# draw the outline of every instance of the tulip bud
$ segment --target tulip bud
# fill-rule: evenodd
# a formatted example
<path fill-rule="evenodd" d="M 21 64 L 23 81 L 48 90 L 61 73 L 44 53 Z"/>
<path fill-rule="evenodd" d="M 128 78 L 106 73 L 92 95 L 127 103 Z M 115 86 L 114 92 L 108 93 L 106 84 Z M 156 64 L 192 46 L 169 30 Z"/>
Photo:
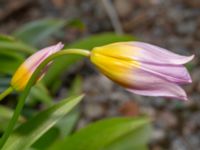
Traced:
<path fill-rule="evenodd" d="M 192 81 L 187 69 L 182 65 L 192 60 L 194 56 L 182 56 L 174 53 L 162 48 L 149 44 L 141 42 L 120 42 L 94 48 L 91 53 L 90 59 L 97 67 L 102 73 L 115 82 L 126 88 L 127 90 L 140 95 L 153 96 L 161 96 L 177 98 L 183 100 L 187 100 L 187 96 L 184 90 L 180 86 L 180 85 L 193 82 Z"/>
<path fill-rule="evenodd" d="M 22 91 L 25 87 L 27 84 L 33 73 L 37 68 L 46 58 L 55 53 L 59 51 L 63 48 L 64 45 L 61 43 L 56 44 L 58 45 L 54 45 L 43 49 L 35 53 L 31 56 L 23 63 L 21 65 L 17 70 L 13 76 L 11 82 L 12 87 L 17 90 L 20 91 Z M 44 68 L 44 69 L 41 74 L 39 78 L 38 76 L 38 80 L 40 80 L 43 76 L 47 70 L 47 68 Z M 46 67 L 48 67 L 49 63 L 48 65 Z"/>

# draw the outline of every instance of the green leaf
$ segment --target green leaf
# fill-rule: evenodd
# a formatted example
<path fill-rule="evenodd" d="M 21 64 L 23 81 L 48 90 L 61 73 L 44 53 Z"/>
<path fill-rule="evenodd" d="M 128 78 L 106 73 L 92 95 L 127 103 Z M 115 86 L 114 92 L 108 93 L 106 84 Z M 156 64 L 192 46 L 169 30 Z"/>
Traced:
<path fill-rule="evenodd" d="M 9 76 L 7 76 L 0 74 L 0 93 L 1 93 L 7 89 L 10 85 L 10 83 L 11 77 Z"/>
<path fill-rule="evenodd" d="M 0 34 L 0 52 L 4 51 L 4 52 L 6 51 L 13 52 L 17 53 L 15 52 L 26 54 L 31 54 L 35 52 L 35 48 L 31 47 L 32 46 L 27 45 L 24 43 L 17 40 L 13 37 L 5 35 Z"/>
<path fill-rule="evenodd" d="M 51 128 L 42 136 L 32 145 L 32 148 L 34 148 L 38 150 L 43 150 L 45 147 L 45 149 L 51 146 L 54 142 L 55 141 L 59 139 L 60 132 L 58 128 L 54 126 L 54 127 Z"/>
<path fill-rule="evenodd" d="M 71 110 L 80 102 L 83 97 L 82 95 L 80 96 L 73 97 L 63 100 L 44 111 L 40 113 L 17 128 L 11 135 L 6 143 L 3 148 L 3 150 L 23 150 L 28 148 L 53 126 L 65 115 Z"/>
<path fill-rule="evenodd" d="M 4 75 L 0 74 L 0 93 L 4 92 L 10 85 L 11 77 L 10 75 Z"/>
<path fill-rule="evenodd" d="M 74 127 L 77 122 L 80 115 L 80 110 L 77 106 L 76 109 L 75 109 L 71 112 L 65 116 L 64 116 L 62 120 L 59 121 L 56 125 L 56 127 L 58 127 L 60 131 L 60 137 L 63 138 L 70 134 L 72 131 Z M 69 90 L 69 95 L 78 95 L 82 93 L 82 78 L 80 76 L 76 76 Z"/>
<path fill-rule="evenodd" d="M 0 105 L 0 129 L 3 130 L 6 128 L 13 114 L 13 110 L 9 108 L 2 105 Z M 25 118 L 22 116 L 20 116 L 18 120 L 18 123 L 21 123 L 25 121 Z"/>
<path fill-rule="evenodd" d="M 34 52 L 34 48 L 30 47 L 25 44 L 21 42 L 16 40 L 14 37 L 3 35 L 0 34 L 0 73 L 9 74 L 13 74 L 19 65 L 24 61 L 25 55 L 26 54 L 31 54 Z"/>
<path fill-rule="evenodd" d="M 79 28 L 77 29 L 83 30 L 85 27 L 85 25 L 81 20 L 77 19 L 72 19 L 71 21 L 70 19 L 67 25 L 70 27 Z"/>
<path fill-rule="evenodd" d="M 118 35 L 114 33 L 101 33 L 103 34 L 93 35 L 91 36 L 78 41 L 74 43 L 73 43 L 66 48 L 77 48 L 86 49 L 90 50 L 95 47 L 104 45 L 115 42 L 124 41 L 133 41 L 135 38 L 133 36 L 127 35 Z"/>
<path fill-rule="evenodd" d="M 12 52 L 6 51 L 0 51 L 0 73 L 7 74 L 13 74 L 21 63 L 24 61 L 24 57 L 20 54 Z"/>
<path fill-rule="evenodd" d="M 147 124 L 137 128 L 137 130 L 135 130 L 126 135 L 119 138 L 110 144 L 104 147 L 105 150 L 134 150 L 132 149 L 146 150 L 147 148 L 147 144 L 150 138 L 151 129 L 149 124 Z"/>
<path fill-rule="evenodd" d="M 91 124 L 75 133 L 71 136 L 68 137 L 62 141 L 59 142 L 54 144 L 49 150 L 67 149 L 72 150 L 98 150 L 105 149 L 110 150 L 112 147 L 119 149 L 115 146 L 120 142 L 125 144 L 128 143 L 130 147 L 130 142 L 132 139 L 132 147 L 143 147 L 145 146 L 141 146 L 146 144 L 147 140 L 146 135 L 148 138 L 149 134 L 149 119 L 145 117 L 140 117 L 136 118 L 117 118 L 107 119 Z M 136 140 L 136 142 L 133 141 Z M 139 140 L 136 139 L 138 138 Z"/>
<path fill-rule="evenodd" d="M 97 46 L 99 46 L 107 44 L 114 42 L 123 41 L 130 41 L 135 39 L 131 36 L 127 35 L 117 35 L 113 33 L 103 33 L 105 34 L 94 35 L 79 41 L 67 46 L 67 48 L 78 48 L 91 50 L 93 48 Z M 49 86 L 56 80 L 57 80 L 62 73 L 68 69 L 71 65 L 80 60 L 84 57 L 81 56 L 69 55 L 70 56 L 65 56 L 61 57 L 57 60 L 55 60 L 55 62 L 50 68 L 48 72 L 45 76 L 44 79 L 45 83 Z"/>
<path fill-rule="evenodd" d="M 32 88 L 27 101 L 29 103 L 34 103 L 39 101 L 46 105 L 46 106 L 50 106 L 53 105 L 53 100 L 49 93 L 48 89 L 40 82 L 38 83 Z"/>
<path fill-rule="evenodd" d="M 14 37 L 2 34 L 0 34 L 0 41 L 14 41 L 16 39 Z"/>
<path fill-rule="evenodd" d="M 33 146 L 34 147 L 38 149 L 42 149 L 50 147 L 54 142 L 59 140 L 67 136 L 71 133 L 74 128 L 74 127 L 77 122 L 80 115 L 80 109 L 76 108 L 68 114 L 64 116 L 61 120 L 56 123 L 56 125 L 47 132 L 39 139 L 36 142 Z M 80 77 L 81 76 L 77 76 L 73 82 L 70 88 L 69 95 L 77 95 L 81 93 L 82 91 L 82 81 Z"/>
<path fill-rule="evenodd" d="M 77 109 L 74 110 L 63 118 L 63 119 L 59 121 L 56 125 L 60 131 L 60 137 L 63 138 L 67 136 L 71 133 L 74 128 L 74 127 L 77 122 L 80 115 L 80 111 Z"/>
<path fill-rule="evenodd" d="M 57 121 L 56 125 L 49 130 L 40 138 L 34 143 L 32 147 L 43 150 L 44 149 L 50 148 L 55 142 L 59 141 L 65 137 L 71 132 L 74 127 L 74 126 L 77 121 L 79 116 L 79 113 L 76 108 L 76 110 L 74 110 L 65 116 L 58 122 Z"/>
<path fill-rule="evenodd" d="M 13 110 L 9 108 L 2 105 L 0 105 L 0 118 L 4 118 L 9 120 L 12 116 L 13 114 Z M 20 116 L 18 120 L 20 121 L 18 122 L 24 122 L 25 120 L 25 118 L 21 116 Z"/>
<path fill-rule="evenodd" d="M 65 20 L 57 19 L 41 19 L 43 20 L 39 20 L 26 24 L 20 28 L 16 31 L 14 33 L 15 36 L 20 39 L 26 43 L 36 46 L 37 45 L 47 38 L 51 35 L 57 32 L 63 27 L 65 26 L 66 22 Z"/>
<path fill-rule="evenodd" d="M 82 86 L 82 80 L 81 76 L 77 75 L 74 80 L 69 90 L 69 95 L 79 94 L 82 93 L 82 89 L 83 91 Z"/>

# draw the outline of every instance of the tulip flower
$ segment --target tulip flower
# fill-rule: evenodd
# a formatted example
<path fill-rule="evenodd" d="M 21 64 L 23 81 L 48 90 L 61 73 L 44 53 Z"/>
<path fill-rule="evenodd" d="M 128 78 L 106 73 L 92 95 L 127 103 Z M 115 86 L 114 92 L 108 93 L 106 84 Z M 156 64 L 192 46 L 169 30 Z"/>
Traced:
<path fill-rule="evenodd" d="M 160 47 L 145 43 L 141 42 L 120 42 L 94 48 L 91 52 L 90 57 L 91 60 L 103 74 L 115 82 L 126 88 L 129 91 L 140 95 L 153 96 L 159 96 L 170 97 L 185 100 L 187 100 L 187 96 L 184 90 L 179 85 L 190 83 L 192 82 L 191 78 L 187 70 L 183 65 L 193 59 L 194 56 L 182 56 L 169 51 Z"/>
<path fill-rule="evenodd" d="M 55 53 L 59 51 L 63 48 L 64 45 L 61 43 L 56 44 L 58 45 L 54 45 L 43 49 L 35 53 L 31 56 L 23 63 L 21 65 L 17 70 L 13 76 L 12 81 L 11 79 L 11 84 L 14 89 L 20 91 L 24 89 L 28 82 L 30 78 L 33 73 L 37 68 L 46 58 Z M 44 70 L 43 70 L 41 74 L 38 78 L 39 81 L 43 76 L 47 69 L 50 64 L 48 64 Z"/>

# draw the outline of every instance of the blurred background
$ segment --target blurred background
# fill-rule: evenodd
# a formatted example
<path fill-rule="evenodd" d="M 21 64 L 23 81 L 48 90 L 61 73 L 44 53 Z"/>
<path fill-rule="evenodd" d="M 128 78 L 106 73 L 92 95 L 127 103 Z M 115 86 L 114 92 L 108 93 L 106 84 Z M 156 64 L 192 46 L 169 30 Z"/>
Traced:
<path fill-rule="evenodd" d="M 62 41 L 67 47 L 88 48 L 98 45 L 99 40 L 102 44 L 120 40 L 131 40 L 135 39 L 157 45 L 166 48 L 179 54 L 186 55 L 195 54 L 195 59 L 187 65 L 193 79 L 193 83 L 185 87 L 190 100 L 186 102 L 170 100 L 163 98 L 147 97 L 131 94 L 109 80 L 98 72 L 90 62 L 86 59 L 79 61 L 73 65 L 68 65 L 77 58 L 73 57 L 65 64 L 66 69 L 62 68 L 58 69 L 57 73 L 53 74 L 51 69 L 49 74 L 44 80 L 50 88 L 49 92 L 44 86 L 37 85 L 45 93 L 43 97 L 35 89 L 23 112 L 25 116 L 30 116 L 50 103 L 52 97 L 58 99 L 69 95 L 71 86 L 77 90 L 86 92 L 86 96 L 81 104 L 79 118 L 75 128 L 82 128 L 87 124 L 103 118 L 114 116 L 138 116 L 142 114 L 148 115 L 153 121 L 153 130 L 149 144 L 150 150 L 199 150 L 200 144 L 200 61 L 200 0 L 106 0 L 20 0 L 0 0 L 0 33 L 12 36 L 11 38 L 1 34 L 0 41 L 0 91 L 2 91 L 8 86 L 11 75 L 26 56 L 32 53 L 34 49 L 38 49 Z M 7 97 L 7 101 L 2 101 L 1 104 L 14 108 L 16 102 L 10 99 L 16 99 L 17 92 Z M 7 55 L 1 48 L 7 47 L 9 49 L 21 49 L 23 54 L 11 54 Z M 114 35 L 123 35 L 122 39 Z M 45 102 L 40 100 L 45 98 Z"/>

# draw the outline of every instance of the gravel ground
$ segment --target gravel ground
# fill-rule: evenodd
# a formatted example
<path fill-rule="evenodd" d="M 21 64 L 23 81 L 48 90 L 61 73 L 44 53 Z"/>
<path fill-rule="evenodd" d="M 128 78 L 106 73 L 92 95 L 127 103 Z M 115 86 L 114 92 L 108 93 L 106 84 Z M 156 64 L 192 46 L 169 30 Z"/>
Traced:
<path fill-rule="evenodd" d="M 200 144 L 200 68 L 199 64 L 200 52 L 200 0 L 113 0 L 113 5 L 116 9 L 124 32 L 132 35 L 143 41 L 158 45 L 169 49 L 180 54 L 189 55 L 194 53 L 196 57 L 191 66 L 191 71 L 193 83 L 185 88 L 189 96 L 189 101 L 185 102 L 169 100 L 162 98 L 145 97 L 131 94 L 101 75 L 97 73 L 93 67 L 86 61 L 83 66 L 82 71 L 86 72 L 87 76 L 84 76 L 84 80 L 83 89 L 87 96 L 82 104 L 82 116 L 77 127 L 82 127 L 89 122 L 111 116 L 136 116 L 141 114 L 145 114 L 151 117 L 153 121 L 153 126 L 154 130 L 150 144 L 151 150 L 199 150 Z M 78 38 L 87 36 L 93 34 L 108 31 L 113 31 L 113 27 L 106 13 L 105 9 L 100 1 L 88 0 L 76 0 L 72 1 L 66 0 L 37 0 L 33 1 L 27 0 L 19 0 L 17 4 L 10 0 L 6 1 L 0 1 L 0 33 L 11 33 L 21 25 L 29 21 L 45 17 L 74 18 L 80 18 L 86 25 L 86 29 L 80 33 L 70 29 L 65 30 L 66 34 L 62 41 L 71 42 Z M 89 75 L 85 68 L 93 73 Z"/>

